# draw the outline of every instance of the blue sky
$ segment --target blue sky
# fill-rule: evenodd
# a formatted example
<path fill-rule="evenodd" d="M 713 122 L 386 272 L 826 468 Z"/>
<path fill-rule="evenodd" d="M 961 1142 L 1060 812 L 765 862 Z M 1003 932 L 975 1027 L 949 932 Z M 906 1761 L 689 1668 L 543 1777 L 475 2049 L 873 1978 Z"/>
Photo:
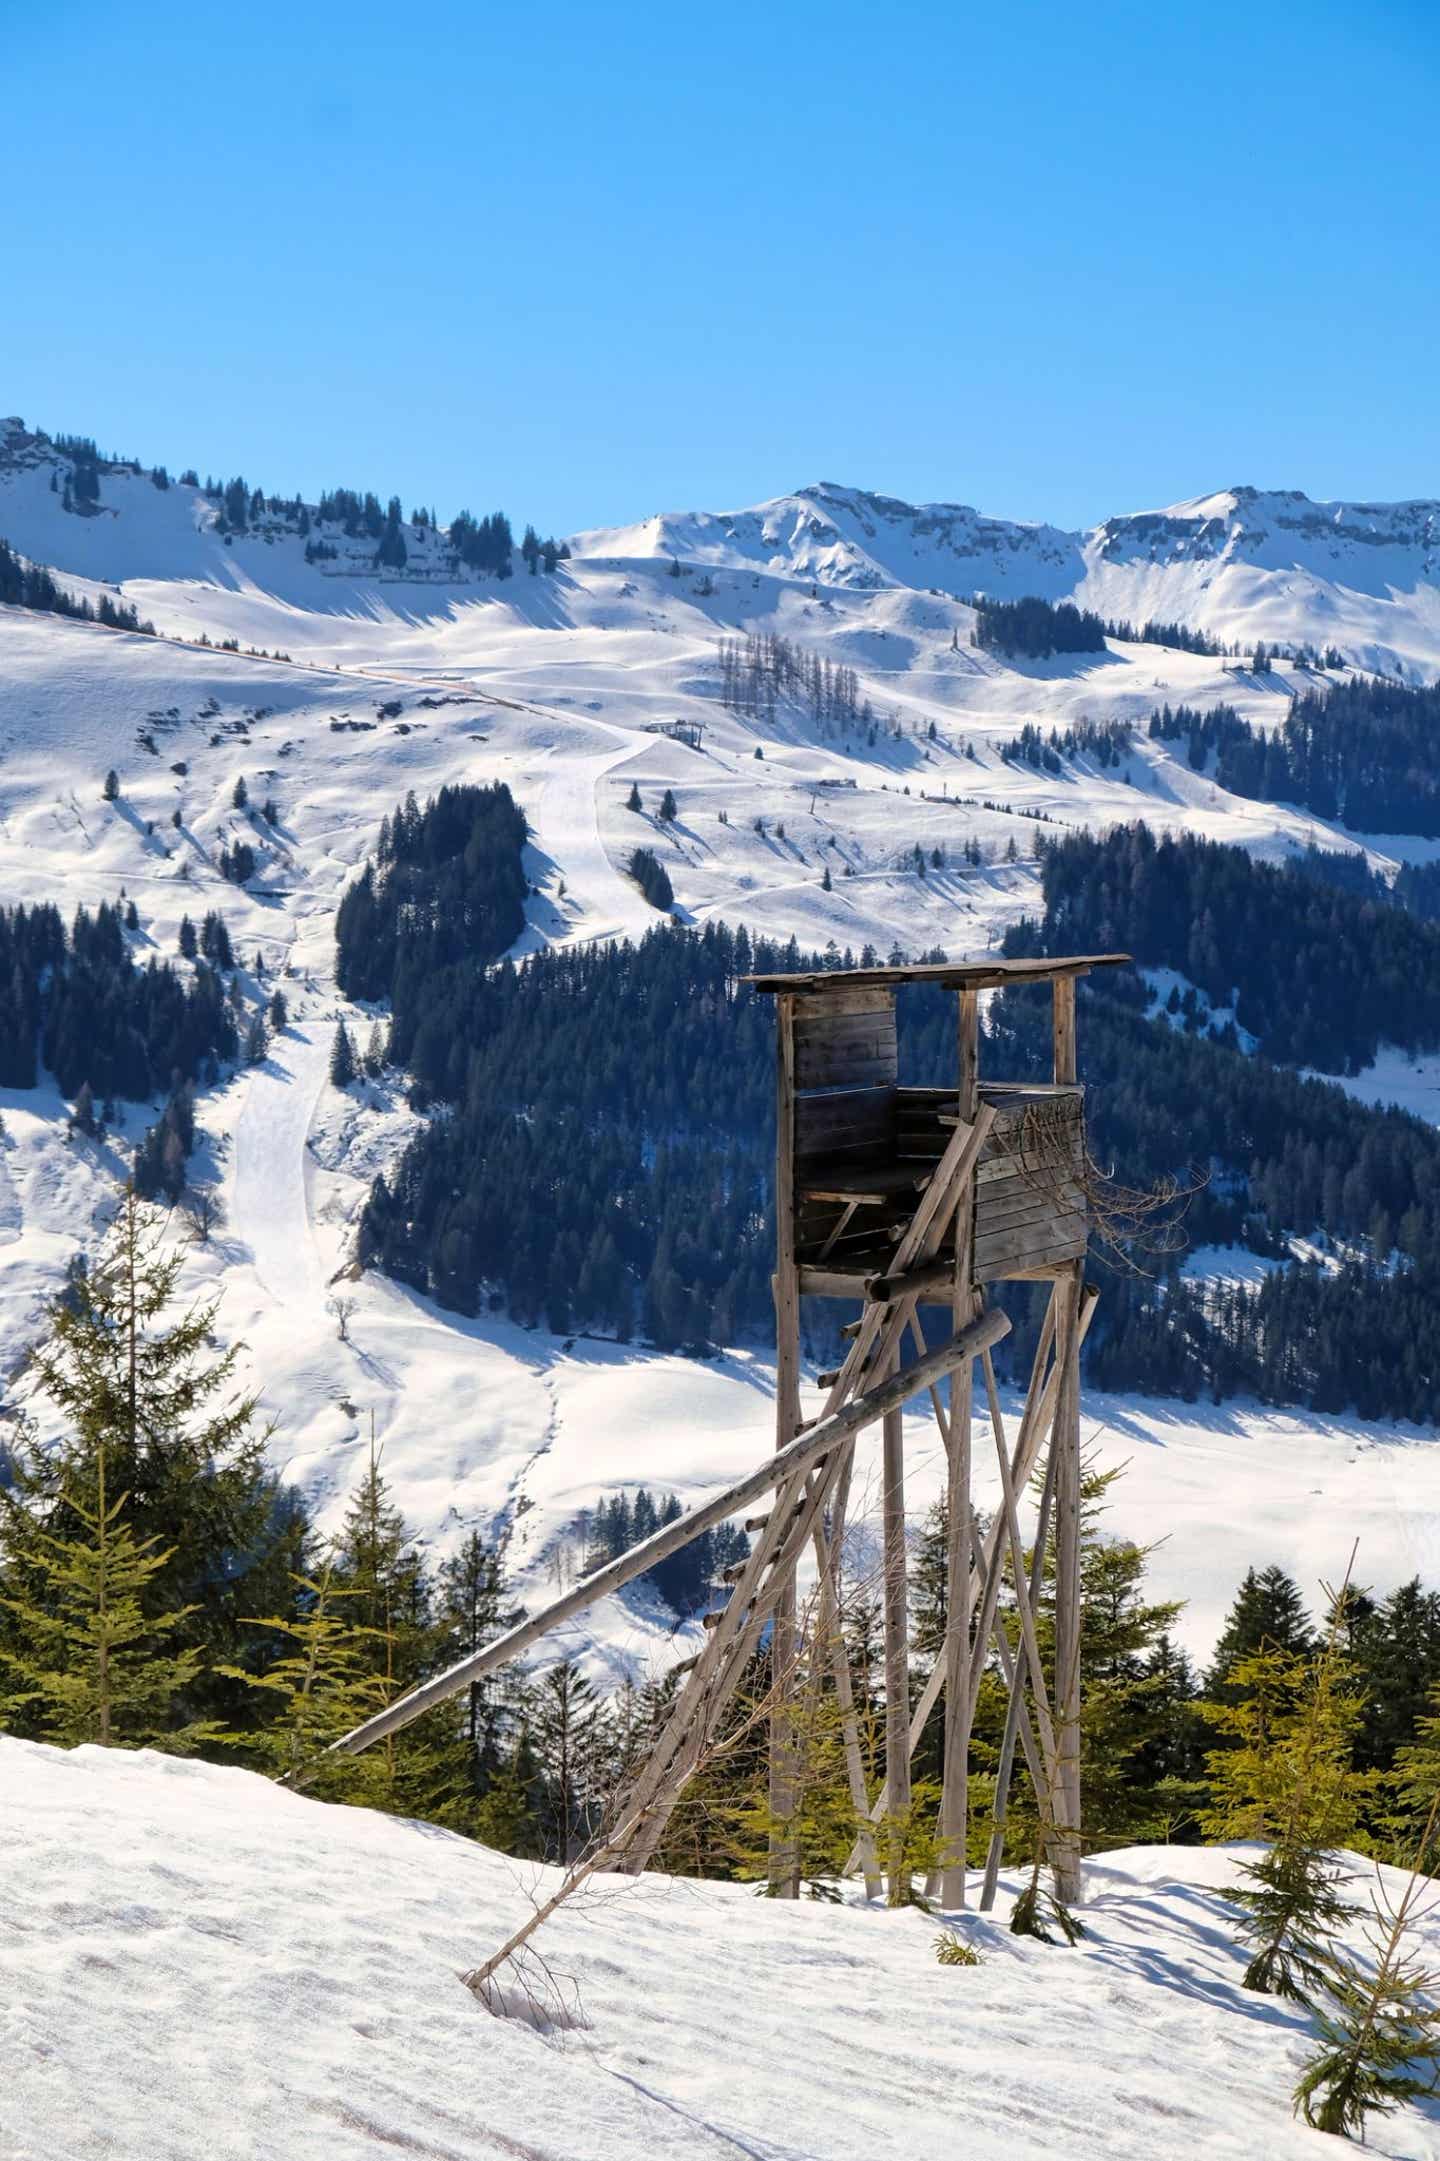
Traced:
<path fill-rule="evenodd" d="M 570 530 L 683 506 L 734 507 L 821 477 L 1073 525 L 1245 480 L 1323 495 L 1440 495 L 1440 161 L 1435 156 L 1440 10 L 1408 0 L 1183 5 L 915 4 L 511 6 L 255 0 L 227 11 L 159 0 L 11 3 L 0 15 L 6 78 L 0 148 L 0 410 L 149 459 L 238 472 L 274 491 L 349 484 Z"/>

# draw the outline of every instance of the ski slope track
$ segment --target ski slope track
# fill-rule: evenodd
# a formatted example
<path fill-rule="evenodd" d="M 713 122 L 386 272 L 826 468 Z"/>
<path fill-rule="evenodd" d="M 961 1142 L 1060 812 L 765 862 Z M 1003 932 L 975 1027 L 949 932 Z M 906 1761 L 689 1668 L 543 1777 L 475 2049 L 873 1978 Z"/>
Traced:
<path fill-rule="evenodd" d="M 1430 679 L 1440 668 L 1440 512 L 1434 504 L 1332 505 L 1242 487 L 1073 533 L 822 484 L 737 513 L 676 513 L 577 536 L 553 575 L 454 574 L 433 533 L 407 525 L 407 570 L 377 572 L 372 541 L 340 541 L 335 558 L 307 563 L 300 533 L 268 510 L 228 535 L 203 494 L 107 464 L 97 505 L 66 509 L 69 463 L 45 438 L 0 422 L 0 535 L 76 593 L 133 601 L 158 638 L 0 608 L 0 901 L 135 899 L 144 954 L 175 955 L 180 918 L 219 910 L 238 952 L 246 1015 L 282 987 L 290 1016 L 259 1069 L 242 1069 L 202 1097 L 194 1179 L 217 1206 L 209 1238 L 187 1248 L 188 1290 L 219 1299 L 218 1329 L 272 1421 L 275 1464 L 302 1484 L 323 1526 L 337 1522 L 373 1434 L 414 1531 L 437 1554 L 472 1528 L 505 1533 L 519 1596 L 534 1600 L 573 1573 L 575 1518 L 604 1494 L 640 1483 L 696 1501 L 758 1460 L 773 1443 L 772 1369 L 753 1349 L 698 1362 L 457 1316 L 354 1265 L 354 1222 L 373 1177 L 390 1166 L 416 1125 L 395 1077 L 335 1091 L 327 1067 L 339 1017 L 363 1046 L 375 1015 L 347 1004 L 334 983 L 334 909 L 396 803 L 453 781 L 507 782 L 530 819 L 528 918 L 515 952 L 643 933 L 657 919 L 625 870 L 639 843 L 665 862 L 684 921 L 725 920 L 802 946 L 984 954 L 1037 899 L 1033 835 L 1141 818 L 1284 859 L 1311 844 L 1364 848 L 1378 869 L 1437 854 L 1436 843 L 1350 835 L 1289 807 L 1235 799 L 1143 731 L 1155 705 L 1230 703 L 1265 728 L 1326 675 L 1285 662 L 1268 674 L 1152 644 L 1109 640 L 1103 652 L 1012 664 L 973 645 L 975 593 L 1065 596 L 1119 620 L 1181 620 L 1228 640 L 1337 645 L 1352 663 Z M 1230 1404 L 1215 1408 L 1089 1397 L 1085 1417 L 1099 1459 L 1129 1464 L 1112 1509 L 1115 1528 L 1164 1541 L 1150 1563 L 1156 1595 L 1188 1598 L 1180 1633 L 1203 1656 L 1243 1569 L 1279 1560 L 1311 1590 L 1361 1534 L 1360 1573 L 1382 1591 L 1415 1571 L 1440 1581 L 1440 1451 L 1429 1434 Z M 0 1095 L 0 1371 L 24 1405 L 23 1354 L 67 1262 L 102 1239 L 130 1153 L 160 1105 L 131 1105 L 106 1143 L 66 1138 L 67 1107 L 51 1085 Z M 773 632 L 856 673 L 876 734 L 825 728 L 797 704 L 752 717 L 720 703 L 719 639 Z M 590 1613 L 557 1645 L 604 1676 L 660 1670 L 697 1637 L 636 1590 Z M 1001 756 L 1019 729 L 1112 719 L 1139 728 L 1128 758 L 1103 770 L 1081 755 L 1048 774 Z M 1440 1065 L 1386 1055 L 1354 1089 L 1440 1116 Z M 940 1488 L 936 1442 L 917 1418 L 912 1441 L 916 1501 Z M 219 876 L 220 849 L 243 837 L 260 850 L 258 875 L 242 890 Z M 654 730 L 675 721 L 703 730 L 698 750 Z M 856 1494 L 874 1499 L 877 1468 L 862 1449 Z"/>

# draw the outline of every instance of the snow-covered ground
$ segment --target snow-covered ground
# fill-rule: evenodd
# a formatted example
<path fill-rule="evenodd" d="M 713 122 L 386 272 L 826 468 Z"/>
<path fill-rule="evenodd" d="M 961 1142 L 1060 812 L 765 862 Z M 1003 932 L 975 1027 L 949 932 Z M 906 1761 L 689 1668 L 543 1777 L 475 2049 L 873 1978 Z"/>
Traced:
<path fill-rule="evenodd" d="M 1261 678 L 1185 652 L 1112 640 L 1103 653 L 1013 666 L 970 645 L 974 614 L 956 592 L 1069 590 L 1116 615 L 1187 617 L 1237 637 L 1291 635 L 1344 644 L 1350 618 L 1394 654 L 1440 660 L 1425 505 L 1329 515 L 1290 497 L 1217 500 L 1075 537 L 824 489 L 726 519 L 659 520 L 626 532 L 584 536 L 552 576 L 447 583 L 424 536 L 411 535 L 419 578 L 380 576 L 364 561 L 308 566 L 294 533 L 222 536 L 194 491 L 107 472 L 97 513 L 66 512 L 41 451 L 0 443 L 0 533 L 83 590 L 118 587 L 171 636 L 157 640 L 0 608 L 0 901 L 135 899 L 143 953 L 174 955 L 181 915 L 220 911 L 241 956 L 247 1008 L 283 986 L 291 1017 L 266 1061 L 203 1098 L 195 1173 L 219 1214 L 186 1268 L 192 1290 L 212 1289 L 276 1427 L 275 1456 L 333 1523 L 374 1424 L 397 1495 L 420 1536 L 441 1545 L 470 1525 L 508 1529 L 521 1588 L 532 1597 L 574 1565 L 566 1529 L 601 1493 L 643 1481 L 690 1499 L 746 1467 L 771 1444 L 770 1373 L 764 1358 L 737 1352 L 706 1366 L 450 1316 L 382 1278 L 347 1279 L 356 1210 L 415 1122 L 393 1086 L 330 1087 L 326 1063 L 339 1016 L 364 1040 L 373 1016 L 347 1007 L 333 983 L 333 910 L 396 802 L 456 780 L 506 780 L 532 821 L 528 923 L 517 949 L 642 931 L 656 919 L 623 868 L 640 840 L 662 854 L 685 920 L 720 918 L 805 945 L 984 953 L 1037 899 L 1035 832 L 1143 817 L 1283 857 L 1310 843 L 1354 845 L 1305 813 L 1231 797 L 1143 732 L 1155 704 L 1230 702 L 1264 725 L 1317 676 L 1288 664 Z M 1202 1651 L 1243 1568 L 1280 1559 L 1311 1585 L 1362 1530 L 1361 1574 L 1384 1586 L 1432 1563 L 1440 1454 L 1421 1436 L 1252 1409 L 1092 1403 L 1100 1451 L 1132 1462 L 1115 1502 L 1116 1527 L 1165 1541 L 1152 1563 L 1157 1586 L 1192 1598 L 1184 1633 Z M 14 1373 L 67 1259 L 100 1238 L 126 1157 L 156 1108 L 132 1105 L 108 1144 L 65 1138 L 65 1106 L 45 1087 L 0 1098 L 0 1376 Z M 857 672 L 878 736 L 822 732 L 797 707 L 755 720 L 719 704 L 718 639 L 772 630 Z M 1049 774 L 1000 756 L 1018 729 L 1120 717 L 1141 728 L 1129 757 L 1105 770 L 1082 755 Z M 666 1618 L 637 1604 L 596 1614 L 575 1640 L 599 1664 L 673 1656 Z M 220 848 L 240 837 L 259 847 L 260 871 L 246 891 L 219 876 Z M 1300 628 L 1276 628 L 1286 546 L 1300 582 Z M 176 641 L 205 635 L 292 653 L 287 663 Z M 1384 1069 L 1375 1092 L 1429 1091 L 1431 1074 Z M 704 727 L 699 750 L 647 730 L 677 718 Z M 1432 844 L 1367 841 L 1380 869 Z M 925 1497 L 928 1444 L 916 1424 L 915 1495 Z M 657 822 L 667 786 L 679 817 Z M 111 765 L 122 794 L 101 801 Z"/>
<path fill-rule="evenodd" d="M 1133 1848 L 1088 1864 L 1084 1939 L 1071 1950 L 1013 1938 L 1005 1925 L 1016 1882 L 1005 1879 L 996 1915 L 953 1918 L 982 1965 L 942 1969 L 933 1957 L 938 1919 L 861 1903 L 775 1905 L 743 1887 L 659 1878 L 599 1879 L 543 1931 L 546 2012 L 492 2015 L 458 1979 L 493 1951 L 555 1881 L 555 1871 L 514 1862 L 435 1828 L 295 1797 L 251 1774 L 139 1753 L 54 1750 L 0 1739 L 0 1940 L 4 1946 L 0 2152 L 21 2161 L 286 2161 L 303 2154 L 358 2161 L 391 2151 L 435 2161 L 633 2161 L 646 2153 L 687 2161 L 910 2161 L 955 2150 L 988 2161 L 1062 2153 L 1074 2161 L 1237 2161 L 1321 2154 L 1329 2142 L 1293 2122 L 1289 2095 L 1314 2038 L 1304 2013 L 1245 1993 L 1225 1890 L 1237 1863 L 1226 1849 Z M 1440 2110 L 1427 2101 L 1373 2127 L 1369 2151 L 1409 2161 L 1440 2155 Z M 1421 1922 L 1426 1960 L 1440 1958 L 1440 1925 Z"/>

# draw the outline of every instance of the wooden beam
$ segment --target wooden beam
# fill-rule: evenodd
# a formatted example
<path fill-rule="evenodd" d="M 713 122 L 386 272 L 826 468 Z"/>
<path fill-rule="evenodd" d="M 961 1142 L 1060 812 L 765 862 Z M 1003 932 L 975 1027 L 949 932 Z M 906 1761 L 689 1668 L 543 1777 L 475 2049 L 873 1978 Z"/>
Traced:
<path fill-rule="evenodd" d="M 1081 1581 L 1079 1375 L 1081 1275 L 1079 1263 L 1057 1286 L 1057 1328 L 1056 1361 L 1059 1368 L 1059 1397 L 1052 1446 L 1056 1456 L 1055 1506 L 1055 1677 L 1060 1829 L 1055 1860 L 1056 1891 L 1063 1900 L 1074 1903 L 1081 1897 L 1080 1629 Z"/>
<path fill-rule="evenodd" d="M 1023 1710 L 1023 1670 L 1017 1660 L 1014 1673 L 1008 1677 L 1010 1688 L 997 1771 L 992 1815 L 993 1827 L 986 1859 L 980 1902 L 982 1912 L 993 1909 L 1004 1846 L 1009 1794 L 1015 1751 Z M 1043 1589 L 1044 1562 L 1054 1492 L 1055 1454 L 1050 1450 L 1032 1551 L 1030 1590 L 1032 1604 L 1038 1602 Z M 991 1384 L 991 1373 L 987 1368 L 987 1390 Z"/>
<path fill-rule="evenodd" d="M 785 974 L 757 974 L 745 979 L 760 993 L 807 993 L 843 999 L 853 990 L 929 982 L 954 990 L 977 990 L 1079 977 L 1098 967 L 1127 964 L 1132 956 L 1116 953 L 1051 958 L 947 962 Z"/>
<path fill-rule="evenodd" d="M 943 1729 L 939 1888 L 941 1905 L 950 1911 L 966 1904 L 969 1805 L 968 1770 L 972 1720 L 971 1569 L 973 1534 L 971 1511 L 972 1453 L 972 1372 L 951 1375 L 946 1490 L 946 1628 L 942 1654 L 945 1668 L 945 1707 Z M 979 1078 L 979 993 L 966 989 L 959 994 L 957 1020 L 958 1114 L 962 1120 L 974 1120 Z M 976 1188 L 972 1186 L 957 1222 L 953 1313 L 957 1329 L 967 1324 L 978 1307 L 973 1285 L 975 1264 Z M 976 1658 L 983 1662 L 983 1636 L 976 1648 Z"/>
<path fill-rule="evenodd" d="M 889 1826 L 887 1845 L 888 1898 L 892 1907 L 910 1903 L 909 1821 L 911 1798 L 909 1734 L 907 1562 L 902 1411 L 889 1411 L 883 1422 L 883 1629 L 886 1696 L 886 1775 L 885 1802 Z M 895 1369 L 899 1353 L 890 1353 L 891 1371 Z"/>
<path fill-rule="evenodd" d="M 1075 979 L 1071 977 L 1055 978 L 1052 988 L 1053 1012 L 1053 1078 L 1056 1085 L 1073 1084 L 1077 1080 L 1076 1001 Z"/>
<path fill-rule="evenodd" d="M 896 1273 L 877 1274 L 864 1279 L 865 1298 L 872 1303 L 890 1303 L 902 1298 L 911 1299 L 928 1298 L 932 1292 L 941 1294 L 935 1302 L 950 1303 L 953 1297 L 955 1267 L 953 1262 L 943 1260 Z"/>
<path fill-rule="evenodd" d="M 983 1313 L 962 1333 L 821 1420 L 746 1475 L 591 1574 L 525 1621 L 369 1718 L 332 1744 L 327 1753 L 355 1754 L 405 1726 L 464 1687 L 527 1651 L 550 1631 L 613 1592 L 793 1477 L 796 1470 L 809 1471 L 829 1452 L 964 1363 L 1008 1334 L 1010 1321 L 999 1309 Z"/>
<path fill-rule="evenodd" d="M 787 993 L 777 1000 L 777 1089 L 775 1201 L 777 1252 L 774 1292 L 776 1316 L 776 1448 L 782 1451 L 794 1438 L 800 1423 L 799 1289 L 795 1256 L 795 1185 L 796 998 Z M 782 1587 L 775 1606 L 772 1647 L 775 1680 L 770 1723 L 768 1798 L 772 1827 L 792 1814 L 795 1777 L 790 1701 L 796 1642 L 796 1605 L 793 1579 Z M 795 1848 L 772 1828 L 768 1864 L 771 1893 L 799 1897 Z"/>
<path fill-rule="evenodd" d="M 958 1002 L 958 1105 L 960 1118 L 967 1123 L 974 1120 L 979 1078 L 979 1015 L 978 992 L 972 989 L 960 991 Z"/>

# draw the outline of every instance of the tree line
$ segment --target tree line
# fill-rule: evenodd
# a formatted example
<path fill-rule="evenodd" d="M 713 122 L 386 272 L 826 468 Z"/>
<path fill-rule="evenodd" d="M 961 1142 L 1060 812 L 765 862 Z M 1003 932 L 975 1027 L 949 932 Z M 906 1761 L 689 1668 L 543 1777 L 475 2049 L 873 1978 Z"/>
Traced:
<path fill-rule="evenodd" d="M 139 966 L 131 942 L 139 927 L 132 902 L 125 916 L 108 902 L 91 912 L 79 907 L 68 930 L 53 903 L 0 908 L 0 1085 L 24 1089 L 36 1086 L 42 1061 L 66 1096 L 77 1097 L 86 1087 L 94 1097 L 139 1100 L 180 1082 L 214 1077 L 216 1062 L 236 1056 L 238 1034 L 218 971 L 202 963 L 185 979 L 170 963 L 151 957 Z"/>
<path fill-rule="evenodd" d="M 0 604 L 20 607 L 151 636 L 155 635 L 154 623 L 140 618 L 134 606 L 102 593 L 95 604 L 62 588 L 48 569 L 27 561 L 0 538 Z"/>
<path fill-rule="evenodd" d="M 1011 656 L 1045 658 L 1053 655 L 1104 651 L 1108 627 L 1104 619 L 1067 601 L 1055 604 L 1031 595 L 1008 601 L 979 595 L 971 602 L 977 615 L 973 641 L 983 649 Z"/>
<path fill-rule="evenodd" d="M 1317 875 L 1318 853 L 1278 866 L 1258 861 L 1242 848 L 1186 835 L 1156 835 L 1139 822 L 1098 836 L 1074 832 L 1042 843 L 1040 855 L 1044 901 L 1043 940 L 1049 952 L 1128 950 L 1141 965 L 1172 968 L 1196 985 L 1214 1007 L 1229 1011 L 1269 1058 L 1354 1075 L 1373 1061 L 1382 1042 L 1417 1051 L 1440 1045 L 1440 932 L 1348 875 L 1342 857 L 1334 874 Z"/>
<path fill-rule="evenodd" d="M 1323 692 L 1313 689 L 1292 700 L 1280 726 L 1271 732 L 1257 727 L 1225 703 L 1206 710 L 1163 707 L 1150 718 L 1151 737 L 1186 743 L 1189 763 L 1196 771 L 1212 770 L 1219 785 L 1246 798 L 1292 803 L 1358 831 L 1440 836 L 1440 781 L 1435 770 L 1434 743 L 1440 720 L 1440 685 L 1408 686 L 1385 677 L 1353 674 Z"/>

